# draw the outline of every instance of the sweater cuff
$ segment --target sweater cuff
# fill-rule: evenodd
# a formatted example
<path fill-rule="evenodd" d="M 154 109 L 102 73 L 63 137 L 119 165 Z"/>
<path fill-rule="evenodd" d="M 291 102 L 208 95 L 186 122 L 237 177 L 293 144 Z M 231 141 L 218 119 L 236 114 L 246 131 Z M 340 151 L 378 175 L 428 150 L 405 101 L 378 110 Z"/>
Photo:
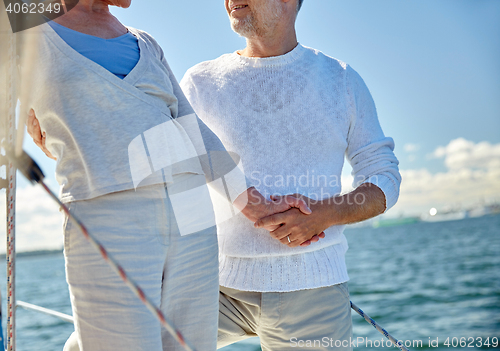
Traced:
<path fill-rule="evenodd" d="M 363 183 L 370 183 L 375 185 L 381 189 L 384 194 L 385 198 L 385 203 L 386 209 L 385 207 L 384 213 L 386 212 L 395 205 L 398 199 L 399 195 L 399 187 L 394 180 L 389 177 L 385 175 L 380 174 L 378 175 L 374 175 L 365 180 Z"/>

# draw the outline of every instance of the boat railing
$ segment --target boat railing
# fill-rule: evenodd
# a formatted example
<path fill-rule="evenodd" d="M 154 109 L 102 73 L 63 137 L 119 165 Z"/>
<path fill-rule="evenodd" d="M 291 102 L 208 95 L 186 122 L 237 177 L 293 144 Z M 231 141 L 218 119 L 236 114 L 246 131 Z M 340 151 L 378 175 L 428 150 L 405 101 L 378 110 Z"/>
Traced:
<path fill-rule="evenodd" d="M 59 318 L 60 319 L 66 322 L 73 324 L 74 320 L 73 316 L 59 312 L 39 306 L 22 301 L 17 300 L 19 301 L 16 301 L 16 308 L 20 307 L 24 309 L 38 312 L 43 314 L 48 315 Z"/>

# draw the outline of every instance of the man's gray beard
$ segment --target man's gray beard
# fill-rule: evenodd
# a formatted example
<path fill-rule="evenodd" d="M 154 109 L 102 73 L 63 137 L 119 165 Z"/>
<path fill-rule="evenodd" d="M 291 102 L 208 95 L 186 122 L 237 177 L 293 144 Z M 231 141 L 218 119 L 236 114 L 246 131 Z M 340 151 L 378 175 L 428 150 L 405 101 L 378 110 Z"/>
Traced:
<path fill-rule="evenodd" d="M 251 37 L 256 35 L 257 33 L 257 29 L 254 23 L 256 21 L 255 20 L 253 16 L 249 16 L 242 20 L 231 20 L 231 26 L 232 30 L 238 34 L 243 37 Z"/>
<path fill-rule="evenodd" d="M 241 36 L 247 38 L 256 37 L 254 36 L 262 37 L 267 34 L 272 33 L 283 12 L 277 1 L 273 9 L 272 7 L 269 12 L 265 13 L 264 16 L 260 15 L 260 23 L 257 23 L 258 21 L 253 14 L 247 17 L 242 20 L 238 20 L 232 19 L 231 24 L 232 30 Z"/>

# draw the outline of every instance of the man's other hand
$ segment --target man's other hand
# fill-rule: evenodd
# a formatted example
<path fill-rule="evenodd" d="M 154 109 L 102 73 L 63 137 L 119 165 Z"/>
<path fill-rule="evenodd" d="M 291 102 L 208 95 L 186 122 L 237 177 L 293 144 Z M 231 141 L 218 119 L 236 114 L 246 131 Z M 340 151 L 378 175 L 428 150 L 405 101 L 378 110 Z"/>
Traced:
<path fill-rule="evenodd" d="M 293 208 L 285 212 L 272 215 L 258 220 L 254 226 L 257 228 L 263 228 L 271 231 L 270 235 L 282 243 L 290 247 L 307 246 L 325 237 L 324 230 L 329 227 L 319 204 L 315 206 L 311 204 L 312 214 L 305 215 L 297 209 Z M 300 199 L 308 203 L 312 203 L 311 199 L 296 193 L 291 197 Z M 273 197 L 273 202 L 279 202 L 283 201 L 283 197 Z"/>
<path fill-rule="evenodd" d="M 289 210 L 293 208 L 307 216 L 312 212 L 304 200 L 298 198 L 290 195 L 280 197 L 279 201 L 271 201 L 264 198 L 256 189 L 252 187 L 238 197 L 234 202 L 235 207 L 241 210 L 242 214 L 250 220 L 250 221 L 255 222 L 260 219 L 271 215 Z M 279 224 L 266 227 L 267 230 L 276 230 L 279 226 Z"/>

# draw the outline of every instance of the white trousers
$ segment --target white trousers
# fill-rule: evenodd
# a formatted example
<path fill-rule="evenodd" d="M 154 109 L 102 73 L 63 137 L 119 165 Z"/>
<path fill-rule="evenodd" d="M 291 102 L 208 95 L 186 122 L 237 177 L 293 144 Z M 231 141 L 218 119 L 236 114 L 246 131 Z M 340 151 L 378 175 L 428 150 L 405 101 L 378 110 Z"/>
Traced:
<path fill-rule="evenodd" d="M 88 228 L 156 305 L 160 307 L 167 317 L 183 335 L 190 345 L 198 350 L 208 351 L 216 349 L 218 306 L 218 250 L 215 226 L 186 236 L 180 235 L 167 190 L 163 184 L 105 195 L 94 199 L 69 203 L 70 209 Z M 75 336 L 81 351 L 137 351 L 184 350 L 164 328 L 153 315 L 131 291 L 71 222 L 66 220 L 64 247 L 67 277 L 75 322 Z M 197 221 L 197 213 L 192 213 L 192 220 Z M 183 175 L 185 179 L 200 175 Z"/>

